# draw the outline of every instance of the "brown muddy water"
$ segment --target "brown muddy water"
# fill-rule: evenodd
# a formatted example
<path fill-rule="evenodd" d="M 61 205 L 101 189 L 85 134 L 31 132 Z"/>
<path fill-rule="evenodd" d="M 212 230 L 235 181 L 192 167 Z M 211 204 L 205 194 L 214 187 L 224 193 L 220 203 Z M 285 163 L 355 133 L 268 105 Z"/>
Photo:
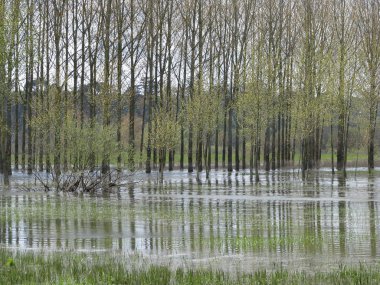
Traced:
<path fill-rule="evenodd" d="M 135 183 L 107 194 L 85 195 L 46 193 L 41 191 L 29 192 L 22 190 L 23 183 L 34 183 L 33 179 L 22 173 L 16 173 L 12 178 L 10 189 L 0 189 L 0 247 L 16 250 L 104 252 L 124 256 L 136 256 L 150 262 L 189 267 L 209 267 L 236 272 L 248 272 L 264 268 L 268 269 L 281 267 L 292 270 L 328 271 L 344 264 L 350 265 L 362 262 L 371 264 L 380 261 L 380 175 L 369 176 L 365 172 L 355 175 L 349 172 L 346 181 L 323 170 L 311 173 L 304 182 L 296 171 L 281 171 L 268 174 L 261 173 L 260 183 L 251 182 L 249 176 L 241 173 L 228 175 L 225 171 L 212 172 L 209 182 L 203 177 L 198 182 L 195 174 L 178 171 L 166 173 L 163 184 L 157 182 L 157 174 L 136 173 L 133 177 Z"/>

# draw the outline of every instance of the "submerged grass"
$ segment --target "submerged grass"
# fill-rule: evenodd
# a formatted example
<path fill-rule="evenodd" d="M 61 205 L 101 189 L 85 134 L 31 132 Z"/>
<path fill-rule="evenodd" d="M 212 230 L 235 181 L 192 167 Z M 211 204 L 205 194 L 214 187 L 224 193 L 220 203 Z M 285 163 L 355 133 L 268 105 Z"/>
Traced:
<path fill-rule="evenodd" d="M 0 249 L 0 284 L 137 284 L 141 285 L 150 284 L 235 284 L 358 284 L 380 284 L 380 265 L 369 265 L 361 264 L 355 267 L 342 266 L 331 272 L 317 272 L 313 273 L 299 272 L 291 272 L 281 268 L 273 271 L 259 270 L 249 274 L 230 274 L 226 272 L 207 269 L 197 269 L 181 268 L 175 270 L 168 266 L 152 265 L 143 265 L 144 263 L 121 257 L 107 254 L 81 253 L 67 252 L 61 253 L 57 252 L 48 254 L 38 253 L 12 252 L 6 249 Z"/>

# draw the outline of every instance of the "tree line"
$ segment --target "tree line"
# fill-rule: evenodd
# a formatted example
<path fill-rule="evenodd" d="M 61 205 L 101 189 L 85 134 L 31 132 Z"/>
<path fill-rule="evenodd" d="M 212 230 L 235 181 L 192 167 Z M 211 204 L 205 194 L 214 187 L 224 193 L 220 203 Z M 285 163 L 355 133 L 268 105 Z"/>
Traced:
<path fill-rule="evenodd" d="M 224 167 L 231 171 L 249 168 L 257 177 L 260 164 L 268 171 L 292 165 L 298 153 L 302 171 L 319 167 L 323 148 L 331 148 L 333 169 L 345 171 L 349 143 L 355 133 L 354 143 L 363 142 L 367 149 L 369 170 L 374 169 L 376 120 L 379 98 L 380 36 L 380 2 L 375 0 L 205 0 L 140 0 L 71 0 L 0 0 L 0 152 L 1 170 L 6 181 L 12 172 L 12 165 L 31 173 L 35 170 L 59 173 L 72 169 L 94 169 L 99 165 L 103 174 L 107 173 L 114 162 L 120 170 L 125 164 L 130 170 L 142 165 L 149 174 L 155 166 L 162 170 L 167 162 L 170 171 L 178 161 L 178 167 L 190 171 Z M 323 145 L 323 138 L 330 135 L 330 146 Z"/>

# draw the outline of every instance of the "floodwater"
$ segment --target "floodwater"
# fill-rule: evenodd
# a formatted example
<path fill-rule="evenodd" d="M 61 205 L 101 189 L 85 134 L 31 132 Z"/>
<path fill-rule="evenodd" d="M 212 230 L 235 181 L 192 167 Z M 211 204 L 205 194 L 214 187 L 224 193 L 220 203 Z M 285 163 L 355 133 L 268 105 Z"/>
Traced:
<path fill-rule="evenodd" d="M 0 190 L 0 247 L 18 250 L 30 250 L 104 252 L 115 254 L 139 256 L 150 261 L 185 267 L 203 266 L 236 272 L 249 272 L 264 268 L 268 269 L 281 267 L 294 270 L 327 271 L 342 264 L 375 263 L 380 259 L 380 177 L 349 173 L 346 181 L 323 170 L 312 173 L 304 181 L 296 171 L 281 171 L 268 174 L 261 173 L 259 185 L 250 181 L 249 175 L 240 173 L 212 172 L 209 182 L 202 176 L 199 182 L 194 174 L 178 171 L 166 173 L 163 184 L 157 182 L 157 174 L 136 173 L 129 181 L 135 181 L 126 187 L 106 194 L 80 195 L 24 191 L 20 185 L 34 180 L 21 173 L 16 173 L 12 178 L 12 188 Z"/>

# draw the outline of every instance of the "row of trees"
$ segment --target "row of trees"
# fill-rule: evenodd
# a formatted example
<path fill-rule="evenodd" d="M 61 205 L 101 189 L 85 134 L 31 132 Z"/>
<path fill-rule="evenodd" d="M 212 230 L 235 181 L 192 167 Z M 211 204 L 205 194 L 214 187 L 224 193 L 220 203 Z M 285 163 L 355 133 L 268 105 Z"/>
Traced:
<path fill-rule="evenodd" d="M 365 118 L 369 170 L 374 168 L 375 129 L 379 96 L 380 38 L 380 2 L 375 0 L 206 0 L 157 0 L 111 0 L 107 1 L 87 0 L 0 0 L 0 25 L 1 169 L 6 178 L 11 174 L 12 153 L 15 168 L 22 167 L 30 173 L 35 169 L 59 172 L 70 169 L 95 168 L 99 163 L 103 173 L 107 173 L 114 158 L 120 169 L 124 161 L 133 170 L 139 161 L 144 161 L 147 173 L 158 163 L 163 170 L 167 159 L 172 170 L 177 155 L 181 170 L 187 165 L 188 171 L 216 168 L 221 165 L 230 171 L 248 167 L 257 174 L 261 161 L 266 170 L 281 168 L 294 161 L 295 153 L 300 152 L 302 170 L 318 167 L 321 161 L 322 139 L 327 126 L 331 131 L 331 149 L 337 153 L 336 169 L 344 170 L 346 166 L 349 132 Z M 143 97 L 139 111 L 136 104 Z"/>

